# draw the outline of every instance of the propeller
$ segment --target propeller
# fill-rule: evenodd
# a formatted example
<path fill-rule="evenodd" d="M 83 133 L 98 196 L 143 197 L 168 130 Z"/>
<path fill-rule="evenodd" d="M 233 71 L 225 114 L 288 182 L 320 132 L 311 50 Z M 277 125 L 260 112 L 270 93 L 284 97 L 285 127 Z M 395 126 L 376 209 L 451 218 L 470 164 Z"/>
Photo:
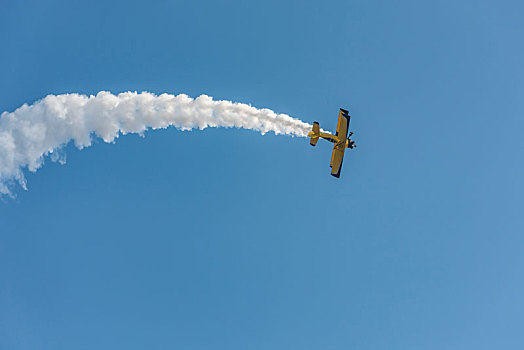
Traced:
<path fill-rule="evenodd" d="M 352 139 L 351 141 L 350 137 L 355 133 L 351 132 L 350 132 L 347 139 L 348 139 L 349 148 L 351 148 L 351 149 L 358 146 L 356 144 Z"/>

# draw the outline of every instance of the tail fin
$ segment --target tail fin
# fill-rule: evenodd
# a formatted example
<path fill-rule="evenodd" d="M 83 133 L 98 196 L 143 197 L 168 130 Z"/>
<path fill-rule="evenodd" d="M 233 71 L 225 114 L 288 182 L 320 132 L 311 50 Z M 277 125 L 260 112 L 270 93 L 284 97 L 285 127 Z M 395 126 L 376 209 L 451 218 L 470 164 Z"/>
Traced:
<path fill-rule="evenodd" d="M 312 131 L 307 135 L 311 137 L 310 141 L 310 145 L 313 146 L 315 146 L 319 139 L 320 133 L 319 123 L 315 121 L 313 124 Z"/>

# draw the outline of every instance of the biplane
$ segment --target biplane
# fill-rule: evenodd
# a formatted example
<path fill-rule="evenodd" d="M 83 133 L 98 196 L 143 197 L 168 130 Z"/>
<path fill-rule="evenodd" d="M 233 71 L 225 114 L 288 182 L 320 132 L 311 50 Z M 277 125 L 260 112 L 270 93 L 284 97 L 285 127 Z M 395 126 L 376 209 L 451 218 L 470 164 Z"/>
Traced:
<path fill-rule="evenodd" d="M 346 147 L 352 149 L 357 146 L 355 142 L 350 139 L 354 132 L 349 132 L 349 128 L 350 116 L 347 110 L 340 108 L 336 132 L 335 135 L 320 130 L 319 123 L 315 121 L 313 124 L 312 130 L 308 135 L 310 138 L 310 145 L 315 147 L 320 137 L 334 143 L 331 159 L 330 168 L 331 166 L 331 175 L 339 179 L 340 175 L 345 151 Z"/>

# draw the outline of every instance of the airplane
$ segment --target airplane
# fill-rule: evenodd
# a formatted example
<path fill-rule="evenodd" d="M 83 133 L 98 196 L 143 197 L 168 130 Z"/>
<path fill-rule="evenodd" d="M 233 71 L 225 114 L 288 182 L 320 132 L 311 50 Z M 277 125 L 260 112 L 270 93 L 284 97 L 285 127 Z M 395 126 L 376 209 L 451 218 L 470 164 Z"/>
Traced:
<path fill-rule="evenodd" d="M 331 168 L 331 175 L 339 179 L 341 171 L 345 149 L 348 148 L 352 149 L 357 147 L 356 143 L 349 138 L 353 135 L 353 132 L 349 132 L 349 128 L 350 116 L 347 110 L 340 108 L 337 126 L 336 134 L 334 135 L 330 133 L 320 131 L 319 123 L 315 121 L 313 124 L 312 130 L 308 135 L 310 138 L 310 145 L 315 147 L 320 137 L 334 143 L 330 166 Z"/>

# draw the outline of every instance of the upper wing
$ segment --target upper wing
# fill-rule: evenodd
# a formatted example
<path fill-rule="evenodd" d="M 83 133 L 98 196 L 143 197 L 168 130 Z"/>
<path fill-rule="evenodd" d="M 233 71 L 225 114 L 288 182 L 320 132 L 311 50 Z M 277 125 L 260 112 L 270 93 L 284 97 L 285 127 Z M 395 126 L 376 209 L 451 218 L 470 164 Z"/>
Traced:
<path fill-rule="evenodd" d="M 331 160 L 331 169 L 332 167 L 331 174 L 333 176 L 339 178 L 342 166 L 344 156 L 345 148 L 345 143 L 341 145 L 334 144 Z"/>
<path fill-rule="evenodd" d="M 349 132 L 349 127 L 350 117 L 347 110 L 340 108 L 337 126 L 336 135 L 337 136 L 338 136 L 340 140 L 344 140 L 347 138 L 348 130 Z"/>
<path fill-rule="evenodd" d="M 340 108 L 336 134 L 340 142 L 334 144 L 331 160 L 331 169 L 332 167 L 331 175 L 339 178 L 342 166 L 346 144 L 346 139 L 348 134 L 349 128 L 350 117 L 347 110 Z"/>

